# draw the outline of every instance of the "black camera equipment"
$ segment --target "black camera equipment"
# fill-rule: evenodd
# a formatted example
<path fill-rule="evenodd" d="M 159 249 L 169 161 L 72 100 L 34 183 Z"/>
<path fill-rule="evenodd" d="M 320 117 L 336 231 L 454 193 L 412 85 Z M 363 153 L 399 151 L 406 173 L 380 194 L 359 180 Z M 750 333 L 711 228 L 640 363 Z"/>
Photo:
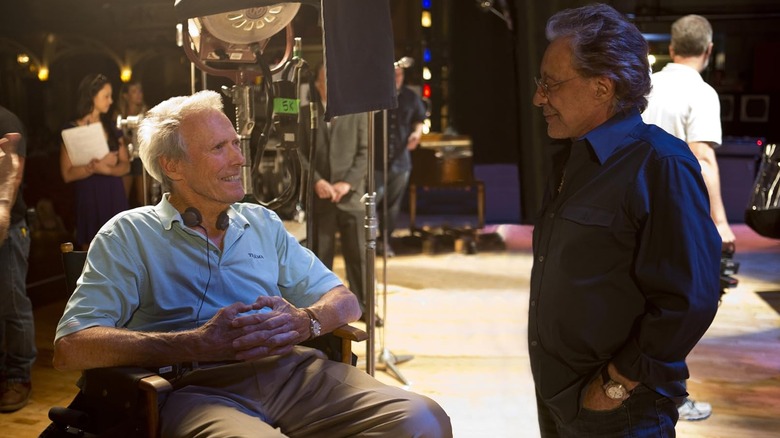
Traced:
<path fill-rule="evenodd" d="M 734 260 L 733 257 L 735 249 L 733 245 L 725 245 L 721 252 L 720 275 L 720 282 L 721 296 L 726 293 L 728 289 L 736 287 L 738 284 L 738 280 L 734 277 L 738 272 L 740 263 Z"/>

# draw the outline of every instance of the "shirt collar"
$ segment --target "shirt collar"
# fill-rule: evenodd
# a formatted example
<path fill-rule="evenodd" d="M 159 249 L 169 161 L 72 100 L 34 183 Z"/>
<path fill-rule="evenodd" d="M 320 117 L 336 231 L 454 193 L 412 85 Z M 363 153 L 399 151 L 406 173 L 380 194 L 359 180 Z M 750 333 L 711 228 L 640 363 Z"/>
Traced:
<path fill-rule="evenodd" d="M 618 149 L 625 143 L 625 139 L 628 135 L 638 124 L 642 122 L 641 116 L 637 108 L 633 108 L 629 110 L 619 112 L 604 123 L 584 135 L 581 139 L 585 139 L 590 144 L 601 165 Z"/>
<path fill-rule="evenodd" d="M 666 72 L 681 73 L 687 74 L 695 77 L 702 81 L 704 81 L 700 73 L 694 68 L 690 66 L 683 64 L 671 62 L 666 64 L 662 70 L 662 71 Z"/>
<path fill-rule="evenodd" d="M 169 201 L 170 193 L 164 193 L 159 203 L 155 206 L 155 210 L 165 230 L 170 230 L 174 221 L 182 222 L 181 215 Z"/>
<path fill-rule="evenodd" d="M 175 222 L 183 223 L 180 212 L 169 202 L 170 193 L 164 193 L 159 203 L 155 206 L 155 210 L 165 230 L 170 230 Z M 231 223 L 237 225 L 241 229 L 248 227 L 249 223 L 245 217 L 238 211 L 237 204 L 233 204 L 228 208 L 227 213 L 231 220 Z"/>

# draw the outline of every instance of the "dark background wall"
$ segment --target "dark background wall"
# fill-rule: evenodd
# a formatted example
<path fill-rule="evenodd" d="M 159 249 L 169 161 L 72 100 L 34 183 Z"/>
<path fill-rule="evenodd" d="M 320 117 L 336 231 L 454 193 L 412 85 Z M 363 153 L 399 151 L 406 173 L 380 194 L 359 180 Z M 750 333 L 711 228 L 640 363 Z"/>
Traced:
<path fill-rule="evenodd" d="M 474 163 L 515 163 L 519 166 L 522 222 L 531 222 L 539 204 L 547 168 L 546 146 L 548 142 L 545 124 L 538 109 L 532 107 L 533 77 L 538 75 L 539 63 L 547 44 L 544 34 L 545 20 L 561 9 L 586 5 L 591 1 L 559 0 L 538 1 L 528 0 L 501 1 L 492 1 L 494 8 L 510 17 L 511 28 L 495 14 L 486 12 L 473 1 L 449 1 L 451 14 L 448 31 L 451 54 L 452 97 L 451 122 L 455 129 L 474 138 Z M 713 24 L 716 55 L 702 76 L 722 95 L 733 100 L 734 117 L 723 117 L 724 136 L 758 138 L 771 142 L 780 140 L 780 83 L 776 75 L 780 61 L 780 2 L 772 0 L 624 0 L 606 2 L 630 17 L 644 34 L 668 34 L 672 22 L 681 16 L 694 13 L 706 16 Z M 755 94 L 765 96 L 769 99 L 768 118 L 763 122 L 747 121 L 740 117 L 742 96 Z M 654 54 L 668 55 L 668 40 L 654 45 Z M 724 101 L 724 109 L 729 107 L 729 101 Z"/>
<path fill-rule="evenodd" d="M 87 72 L 103 72 L 114 81 L 115 98 L 120 86 L 117 58 L 135 60 L 133 77 L 143 81 L 147 103 L 151 105 L 172 96 L 190 92 L 191 65 L 181 48 L 176 46 L 174 0 L 40 0 L 0 2 L 0 15 L 5 19 L 0 29 L 0 103 L 20 115 L 30 131 L 30 149 L 25 196 L 31 204 L 43 197 L 53 198 L 59 211 L 68 211 L 70 189 L 62 183 L 58 169 L 59 128 L 74 115 L 76 85 Z M 436 111 L 447 108 L 438 127 L 473 137 L 473 160 L 476 165 L 498 163 L 516 166 L 519 173 L 519 198 L 505 201 L 522 205 L 520 221 L 529 222 L 537 208 L 546 171 L 546 130 L 538 109 L 532 107 L 533 80 L 546 44 L 543 27 L 548 17 L 560 9 L 584 5 L 591 1 L 559 0 L 494 0 L 493 7 L 507 16 L 507 21 L 479 6 L 481 2 L 466 0 L 430 0 L 435 25 L 426 33 L 420 27 L 421 0 L 391 0 L 396 56 L 410 55 L 419 63 L 406 74 L 409 84 L 422 84 L 420 64 L 423 37 L 434 50 L 436 67 L 446 67 L 446 90 L 434 87 Z M 770 97 L 769 118 L 764 122 L 742 122 L 738 116 L 724 122 L 724 135 L 764 137 L 771 142 L 780 140 L 780 87 L 776 78 L 780 60 L 780 2 L 769 0 L 619 0 L 606 2 L 632 17 L 644 33 L 667 33 L 671 22 L 683 14 L 699 13 L 710 19 L 716 32 L 716 50 L 724 60 L 703 74 L 723 95 L 732 95 L 737 105 L 744 94 L 761 94 Z M 315 63 L 321 57 L 320 34 L 317 11 L 305 5 L 294 22 L 297 35 L 304 37 L 305 58 Z M 50 49 L 50 76 L 47 82 L 38 81 L 35 71 L 16 62 L 16 55 L 24 49 L 40 58 Z M 216 88 L 231 81 L 208 76 L 208 88 Z"/>

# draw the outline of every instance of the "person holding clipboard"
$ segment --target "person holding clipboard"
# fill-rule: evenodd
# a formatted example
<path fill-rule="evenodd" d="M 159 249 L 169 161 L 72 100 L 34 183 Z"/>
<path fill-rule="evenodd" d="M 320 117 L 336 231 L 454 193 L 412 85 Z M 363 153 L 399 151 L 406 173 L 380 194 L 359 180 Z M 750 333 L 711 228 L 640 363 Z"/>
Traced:
<path fill-rule="evenodd" d="M 130 168 L 129 155 L 120 131 L 113 126 L 106 116 L 112 103 L 112 86 L 107 77 L 101 74 L 90 74 L 81 81 L 78 88 L 77 112 L 75 120 L 68 123 L 62 132 L 63 141 L 60 156 L 60 166 L 63 179 L 66 183 L 74 182 L 76 206 L 76 245 L 83 250 L 87 249 L 92 239 L 105 222 L 118 213 L 129 208 L 123 185 L 122 176 L 128 173 Z"/>

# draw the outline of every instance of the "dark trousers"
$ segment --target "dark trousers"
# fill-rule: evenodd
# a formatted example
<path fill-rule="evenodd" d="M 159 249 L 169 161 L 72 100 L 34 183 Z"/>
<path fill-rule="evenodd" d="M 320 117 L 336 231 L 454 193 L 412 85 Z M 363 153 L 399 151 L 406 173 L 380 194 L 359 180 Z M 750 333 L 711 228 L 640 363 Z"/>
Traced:
<path fill-rule="evenodd" d="M 639 385 L 633 392 L 630 398 L 619 407 L 609 411 L 592 411 L 582 407 L 576 418 L 568 424 L 562 424 L 537 394 L 537 409 L 539 425 L 542 438 L 551 438 L 556 437 L 567 438 L 584 437 L 617 438 L 627 437 L 638 438 L 668 438 L 675 437 L 675 427 L 678 417 L 678 413 L 674 401 L 651 390 L 643 385 Z"/>
<path fill-rule="evenodd" d="M 9 227 L 7 240 L 0 242 L 0 349 L 0 369 L 3 379 L 15 382 L 29 382 L 31 377 L 31 369 L 37 355 L 32 304 L 27 294 L 26 281 L 31 240 L 30 233 L 25 221 L 21 220 Z"/>
<path fill-rule="evenodd" d="M 381 234 L 382 230 L 387 230 L 387 238 L 391 236 L 396 227 L 396 221 L 401 209 L 401 205 L 408 183 L 410 175 L 410 171 L 400 172 L 388 172 L 387 179 L 387 188 L 384 187 L 384 172 L 380 170 L 375 172 L 376 180 L 376 191 L 377 215 L 379 219 L 379 229 Z M 387 220 L 385 223 L 384 212 L 384 204 L 387 203 Z"/>
<path fill-rule="evenodd" d="M 361 306 L 361 310 L 365 311 L 365 276 L 366 266 L 365 247 L 366 243 L 364 223 L 365 212 L 356 208 L 344 210 L 328 200 L 315 199 L 314 207 L 315 221 L 315 232 L 317 236 L 316 247 L 312 250 L 327 268 L 332 269 L 336 247 L 336 237 L 337 231 L 340 238 L 341 251 L 344 258 L 346 275 L 350 290 L 356 295 Z"/>

